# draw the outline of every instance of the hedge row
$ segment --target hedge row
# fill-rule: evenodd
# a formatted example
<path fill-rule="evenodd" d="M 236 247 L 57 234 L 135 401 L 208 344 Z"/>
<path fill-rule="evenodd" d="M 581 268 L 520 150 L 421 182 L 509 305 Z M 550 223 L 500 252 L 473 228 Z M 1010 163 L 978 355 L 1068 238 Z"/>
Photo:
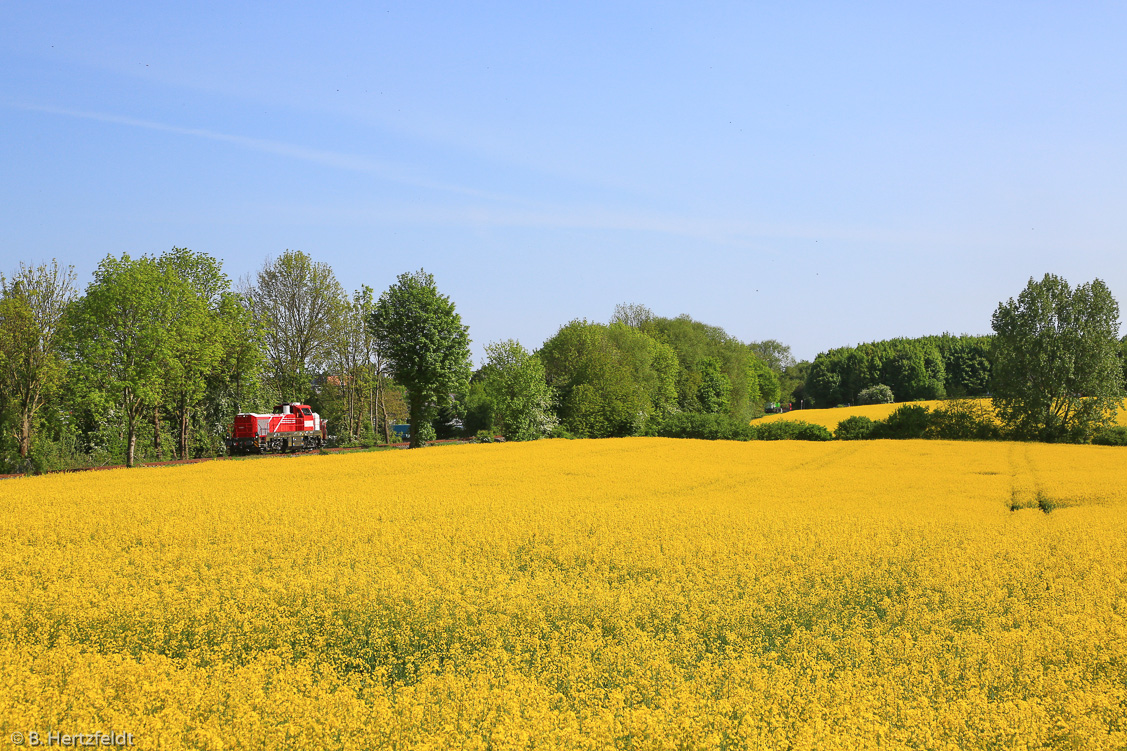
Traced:
<path fill-rule="evenodd" d="M 652 419 L 646 424 L 644 435 L 662 437 L 714 440 L 806 440 L 810 441 L 887 439 L 998 440 L 1013 439 L 995 419 L 990 409 L 977 400 L 952 400 L 933 410 L 924 405 L 904 404 L 881 421 L 862 416 L 854 416 L 840 422 L 832 434 L 823 426 L 795 420 L 748 424 L 721 414 L 679 413 L 660 419 Z M 1091 443 L 1103 445 L 1127 446 L 1127 427 L 1103 428 L 1092 437 Z"/>
<path fill-rule="evenodd" d="M 754 425 L 733 419 L 724 414 L 678 413 L 647 423 L 645 434 L 650 436 L 712 440 L 796 440 L 825 441 L 832 440 L 833 436 L 824 426 L 798 421 L 781 421 Z"/>
<path fill-rule="evenodd" d="M 834 437 L 840 440 L 885 439 L 1005 440 L 1022 440 L 1019 436 L 1011 434 L 995 419 L 990 409 L 981 403 L 971 400 L 953 400 L 933 410 L 923 405 L 904 404 L 883 420 L 874 420 L 861 416 L 854 416 L 840 422 L 834 432 Z M 1098 430 L 1090 439 L 1092 444 L 1127 446 L 1127 427 L 1113 426 Z M 1083 436 L 1077 436 L 1076 441 L 1081 441 Z"/>

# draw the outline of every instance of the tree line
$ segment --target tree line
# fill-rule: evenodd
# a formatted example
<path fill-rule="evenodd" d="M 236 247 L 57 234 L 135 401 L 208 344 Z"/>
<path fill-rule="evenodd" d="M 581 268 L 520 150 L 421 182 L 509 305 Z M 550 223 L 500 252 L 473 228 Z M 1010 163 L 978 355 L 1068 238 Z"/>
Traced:
<path fill-rule="evenodd" d="M 11 278 L 0 277 L 0 467 L 8 471 L 29 471 L 215 455 L 222 452 L 224 436 L 234 414 L 246 411 L 270 411 L 275 404 L 318 397 L 346 435 L 359 436 L 362 425 L 386 424 L 405 415 L 401 390 L 389 381 L 364 319 L 374 304 L 370 287 L 346 296 L 329 267 L 291 250 L 235 286 L 216 258 L 180 247 L 157 256 L 108 257 L 100 262 L 84 292 L 77 291 L 75 272 L 54 262 L 38 266 L 21 265 Z"/>
<path fill-rule="evenodd" d="M 81 292 L 73 270 L 56 264 L 22 265 L 8 278 L 0 274 L 0 471 L 30 471 L 218 455 L 234 414 L 270 411 L 276 403 L 308 402 L 328 420 L 335 440 L 344 445 L 394 441 L 393 426 L 409 422 L 412 445 L 456 434 L 500 435 L 514 441 L 553 435 L 596 437 L 638 435 L 674 413 L 701 413 L 745 421 L 762 413 L 763 402 L 779 400 L 781 368 L 794 364 L 788 348 L 777 342 L 743 343 L 721 329 L 684 317 L 662 319 L 640 305 L 619 305 L 609 323 L 576 320 L 564 325 L 535 352 L 512 340 L 487 344 L 487 361 L 475 371 L 470 361 L 468 333 L 449 298 L 439 293 L 432 276 L 421 271 L 403 275 L 381 295 L 367 285 L 347 294 L 330 267 L 299 251 L 287 251 L 234 284 L 217 258 L 176 246 L 160 255 L 105 257 Z"/>
<path fill-rule="evenodd" d="M 534 351 L 513 340 L 488 343 L 484 365 L 472 368 L 468 328 L 426 271 L 406 273 L 379 295 L 367 284 L 347 294 L 328 265 L 289 249 L 235 285 L 214 257 L 177 246 L 161 255 L 105 257 L 81 294 L 72 268 L 20 265 L 10 279 L 0 274 L 0 471 L 30 471 L 217 455 L 235 413 L 270 411 L 275 404 L 298 401 L 310 404 L 326 418 L 339 445 L 391 444 L 397 424 L 410 423 L 411 445 L 454 435 L 527 440 L 543 437 L 699 436 L 751 435 L 744 427 L 768 405 L 829 406 L 846 403 L 993 395 L 1000 412 L 1023 437 L 1081 437 L 1106 419 L 1121 395 L 1127 338 L 1118 341 L 1118 307 L 1100 281 L 1073 289 L 1051 274 L 997 309 L 993 336 L 949 335 L 881 341 L 828 350 L 809 362 L 796 362 L 787 346 L 775 340 L 745 342 L 687 315 L 667 319 L 638 304 L 618 305 L 608 323 L 573 319 Z"/>
<path fill-rule="evenodd" d="M 895 401 L 935 400 L 950 397 L 984 396 L 989 393 L 991 374 L 991 337 L 943 334 L 912 339 L 900 338 L 832 349 L 818 354 L 805 375 L 801 398 L 818 407 L 864 403 L 863 392 L 879 385 L 887 387 Z"/>
<path fill-rule="evenodd" d="M 679 413 L 712 414 L 745 421 L 762 414 L 764 402 L 779 400 L 780 378 L 760 353 L 767 348 L 781 349 L 790 363 L 789 349 L 776 342 L 747 344 L 719 329 L 684 315 L 674 318 L 656 317 L 649 309 L 637 304 L 618 305 L 609 323 L 574 320 L 564 325 L 534 353 L 513 340 L 490 345 L 486 365 L 474 374 L 465 402 L 467 431 L 497 430 L 503 434 L 524 437 L 547 434 L 590 437 L 640 436 L 655 424 Z"/>

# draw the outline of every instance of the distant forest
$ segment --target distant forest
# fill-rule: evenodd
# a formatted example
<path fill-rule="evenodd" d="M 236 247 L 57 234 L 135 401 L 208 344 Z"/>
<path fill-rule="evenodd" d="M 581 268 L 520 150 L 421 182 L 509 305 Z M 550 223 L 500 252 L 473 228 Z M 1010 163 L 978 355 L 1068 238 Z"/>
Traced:
<path fill-rule="evenodd" d="M 234 414 L 270 411 L 277 404 L 300 400 L 322 414 L 337 445 L 372 445 L 393 440 L 392 426 L 408 418 L 408 394 L 394 379 L 371 326 L 379 295 L 367 285 L 347 294 L 329 266 L 295 250 L 266 261 L 258 272 L 233 285 L 217 259 L 182 247 L 157 256 L 104 258 L 83 292 L 78 289 L 74 272 L 55 263 L 21 267 L 0 278 L 0 472 L 30 472 L 121 463 L 132 452 L 139 462 L 219 455 Z M 639 304 L 622 304 L 607 323 L 573 319 L 533 352 L 512 341 L 489 344 L 490 361 L 474 372 L 465 389 L 434 409 L 427 433 L 440 438 L 513 431 L 519 436 L 599 437 L 659 434 L 662 421 L 685 415 L 713 415 L 734 421 L 748 421 L 769 410 L 834 406 L 872 399 L 903 401 L 988 394 L 991 368 L 990 337 L 945 335 L 883 341 L 829 350 L 809 362 L 796 362 L 788 346 L 772 339 L 747 343 L 687 315 L 664 319 Z M 513 386 L 514 362 L 520 365 L 518 376 L 536 383 Z M 510 403 L 521 398 L 538 399 L 536 410 Z M 515 427 L 518 414 L 535 416 Z"/>
<path fill-rule="evenodd" d="M 817 407 L 856 402 L 861 393 L 879 384 L 889 387 L 896 401 L 932 400 L 948 397 L 972 397 L 988 395 L 991 371 L 990 348 L 991 336 L 943 335 L 910 339 L 900 338 L 833 349 L 818 355 L 804 374 L 803 396 Z"/>

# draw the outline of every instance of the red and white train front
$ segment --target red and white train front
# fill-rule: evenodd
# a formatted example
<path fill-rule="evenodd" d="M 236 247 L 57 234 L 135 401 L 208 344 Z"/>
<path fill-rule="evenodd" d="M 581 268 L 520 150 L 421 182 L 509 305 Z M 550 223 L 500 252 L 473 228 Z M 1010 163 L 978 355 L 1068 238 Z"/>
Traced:
<path fill-rule="evenodd" d="M 228 453 L 259 453 L 292 450 L 314 449 L 322 446 L 327 438 L 327 423 L 308 406 L 297 402 L 276 406 L 272 414 L 243 413 L 236 415 L 231 432 L 226 441 Z"/>

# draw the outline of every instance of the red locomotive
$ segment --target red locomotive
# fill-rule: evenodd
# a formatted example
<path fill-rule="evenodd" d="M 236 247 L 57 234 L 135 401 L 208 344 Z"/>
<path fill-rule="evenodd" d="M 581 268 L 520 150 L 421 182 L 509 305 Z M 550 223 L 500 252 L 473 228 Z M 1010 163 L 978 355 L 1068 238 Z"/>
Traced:
<path fill-rule="evenodd" d="M 231 432 L 225 441 L 229 454 L 280 452 L 320 448 L 327 441 L 327 423 L 307 405 L 295 403 L 274 406 L 274 414 L 262 414 L 244 413 L 236 415 Z"/>

